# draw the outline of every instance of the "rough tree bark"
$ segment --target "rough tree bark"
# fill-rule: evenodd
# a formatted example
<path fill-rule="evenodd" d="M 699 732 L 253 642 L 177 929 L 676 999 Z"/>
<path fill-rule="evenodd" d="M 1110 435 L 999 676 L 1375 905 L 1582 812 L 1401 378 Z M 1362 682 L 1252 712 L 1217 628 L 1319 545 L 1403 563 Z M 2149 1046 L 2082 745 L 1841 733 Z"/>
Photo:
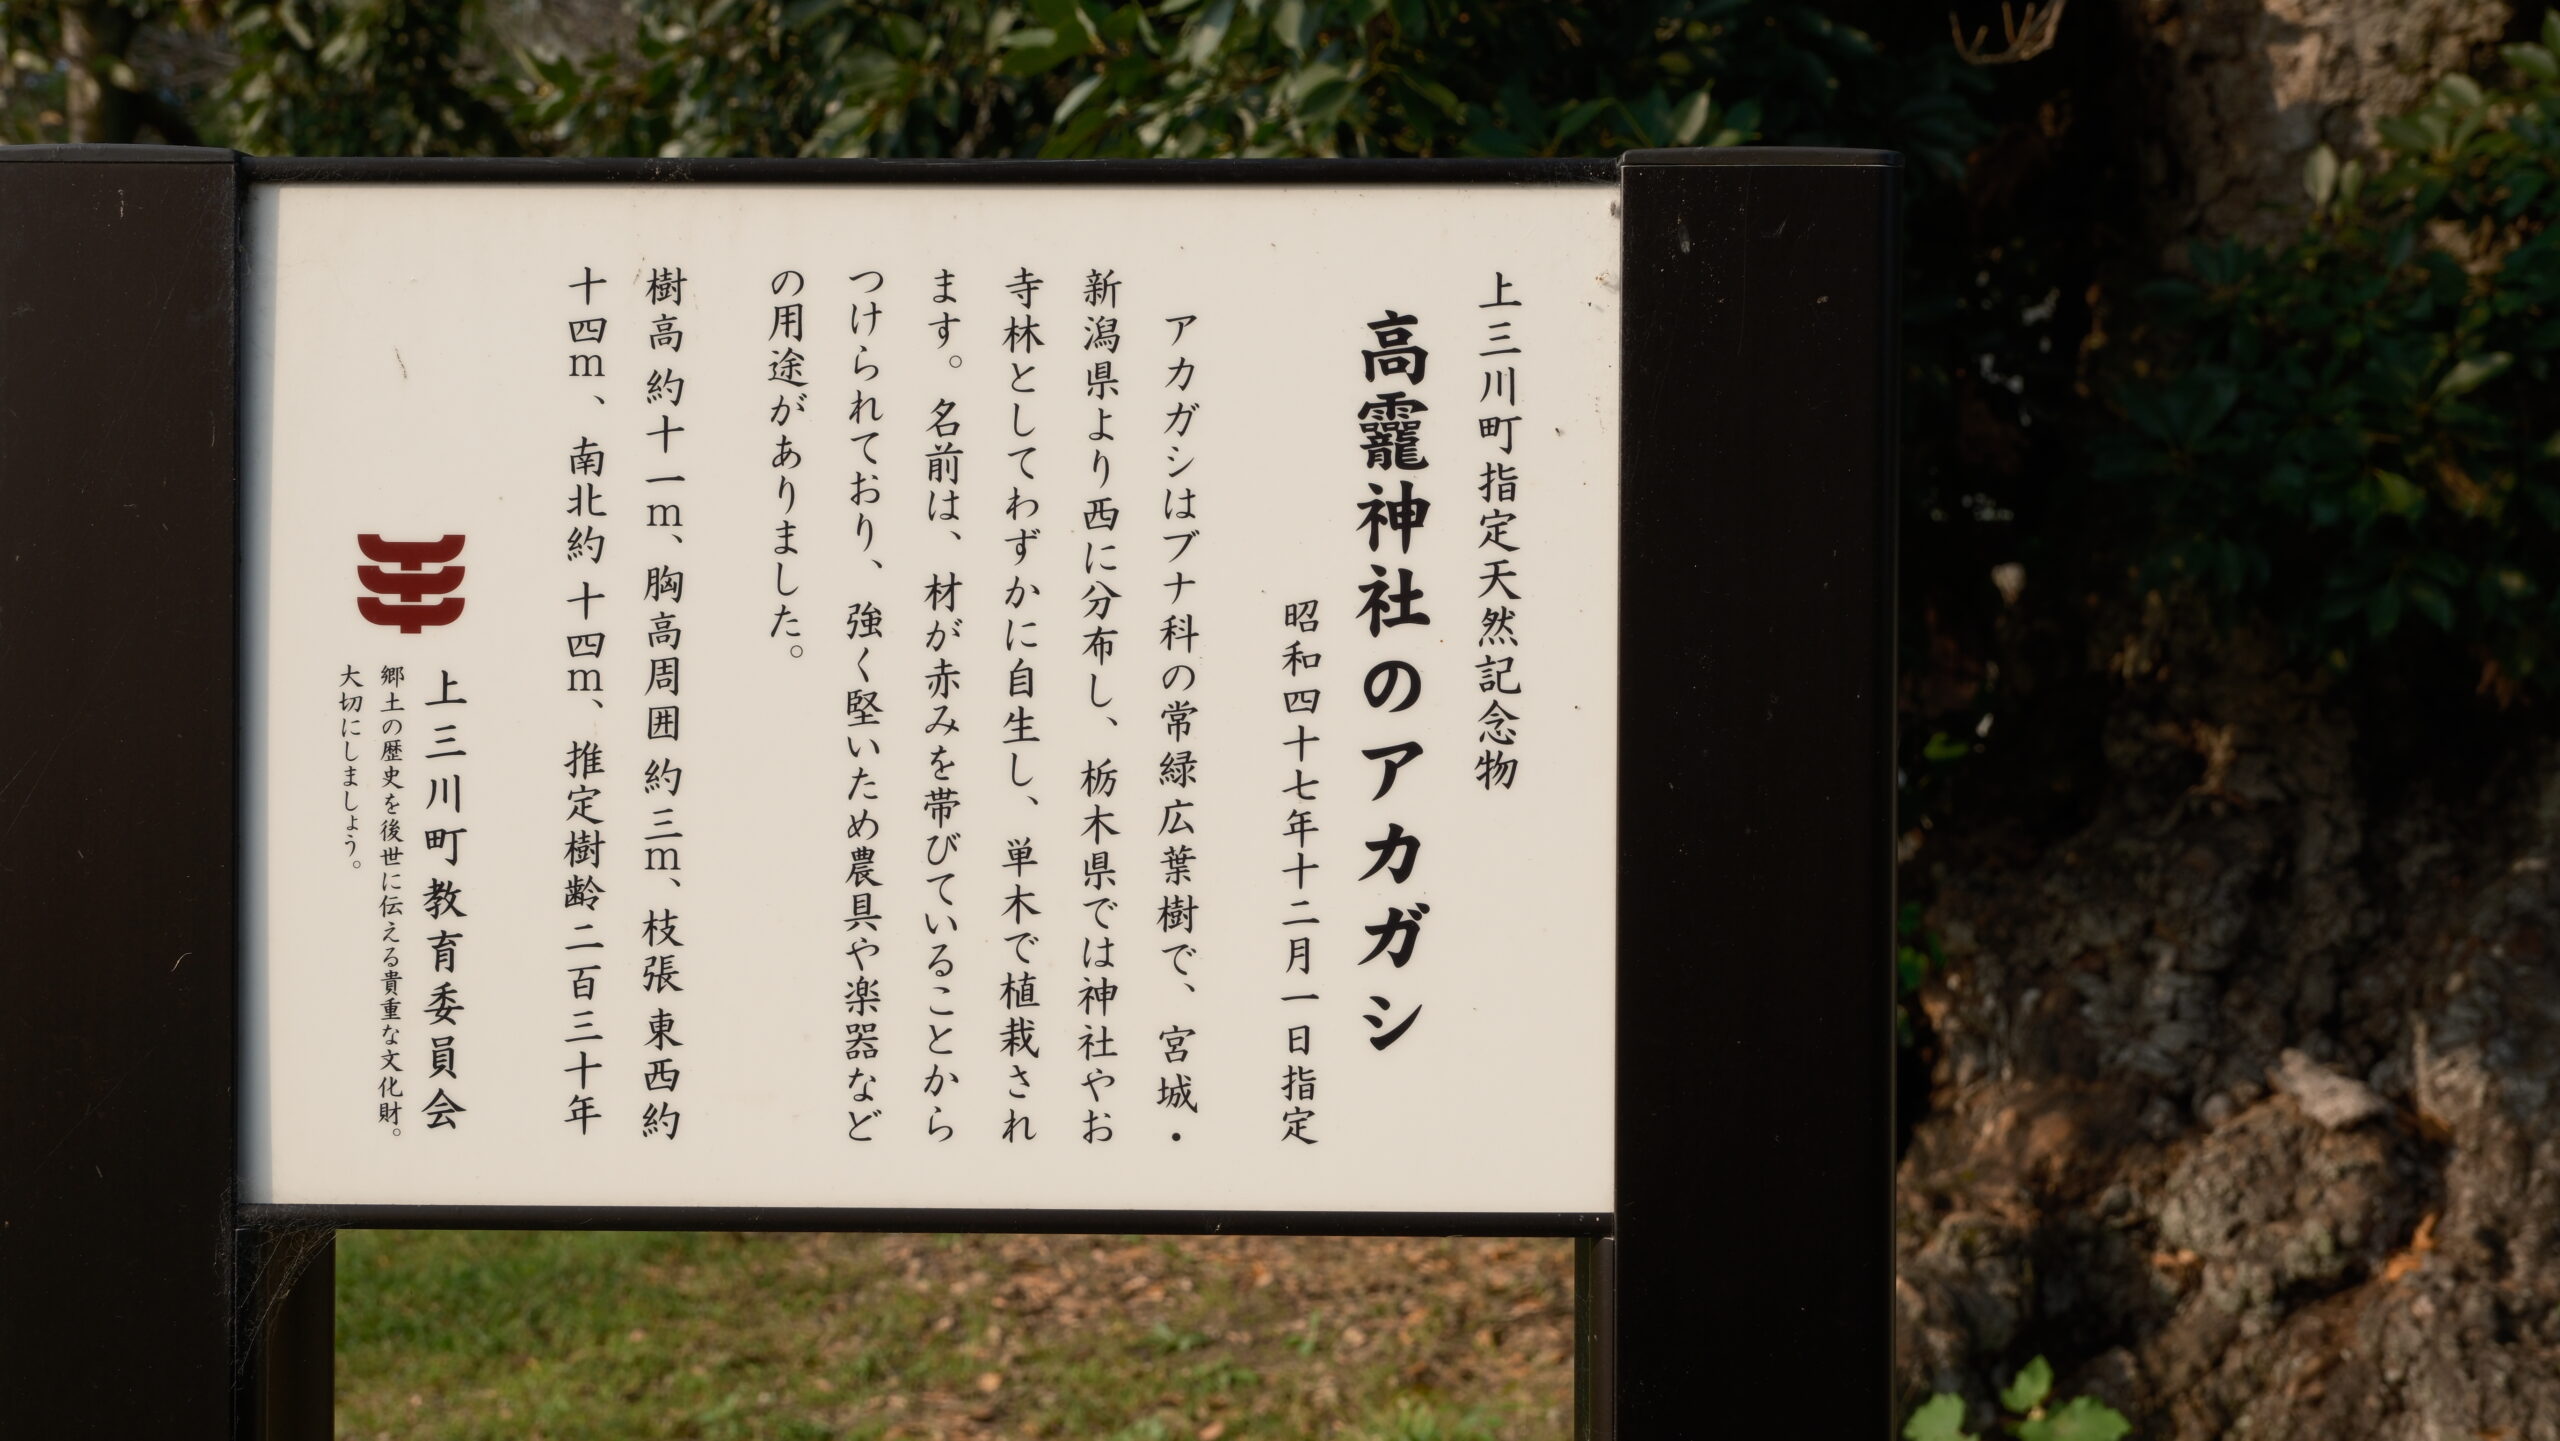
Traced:
<path fill-rule="evenodd" d="M 2119 687 L 2104 739 L 2105 779 L 2094 816 L 2064 843 L 2023 856 L 1980 838 L 1933 841 L 1914 865 L 1937 866 L 1931 915 L 1951 964 L 1921 998 L 1935 1058 L 1929 1100 L 1901 1170 L 1901 1369 L 1909 1401 L 1943 1388 L 1987 1403 L 1993 1383 L 2038 1351 L 2061 1367 L 2061 1394 L 2087 1390 L 2127 1410 L 2145 1441 L 2221 1438 L 2560 1441 L 2560 744 L 2540 742 L 2490 761 L 2487 784 L 2379 784 L 2345 709 L 2248 638 L 2218 637 L 2155 604 L 2090 657 Z M 2200 235 L 2271 236 L 2297 201 L 2302 157 L 2323 139 L 2347 154 L 2443 73 L 2478 63 L 2510 19 L 2505 6 L 2426 0 L 2123 0 L 2121 36 L 2145 44 L 2146 88 L 2160 100 L 2146 163 L 2154 246 Z"/>
<path fill-rule="evenodd" d="M 2360 793 L 2351 727 L 2263 654 L 2172 654 L 2164 623 L 2118 661 L 2136 672 L 2106 736 L 2113 791 L 2097 818 L 2069 842 L 2026 864 L 1950 878 L 1933 913 L 1950 955 L 1949 979 L 1924 997 L 1939 1049 L 1933 1112 L 1920 1126 L 1903 1171 L 1902 1364 L 1909 1389 L 1984 1390 L 1996 1368 L 2042 1350 L 2067 1363 L 2065 1388 L 2089 1389 L 2136 1415 L 2143 1438 L 2560 1438 L 2560 748 L 2512 758 L 2479 794 L 2375 801 Z"/>
<path fill-rule="evenodd" d="M 2441 75 L 2465 69 L 2500 36 L 2510 17 L 2510 6 L 2491 0 L 2120 0 L 2120 22 L 2141 52 L 2146 94 L 2157 103 L 2142 164 L 2155 239 L 2173 244 L 2193 235 L 2234 236 L 2271 242 L 2300 222 L 2306 202 L 2300 179 L 2311 151 L 2325 142 L 2343 158 L 2371 150 L 2376 120 L 2410 109 Z"/>

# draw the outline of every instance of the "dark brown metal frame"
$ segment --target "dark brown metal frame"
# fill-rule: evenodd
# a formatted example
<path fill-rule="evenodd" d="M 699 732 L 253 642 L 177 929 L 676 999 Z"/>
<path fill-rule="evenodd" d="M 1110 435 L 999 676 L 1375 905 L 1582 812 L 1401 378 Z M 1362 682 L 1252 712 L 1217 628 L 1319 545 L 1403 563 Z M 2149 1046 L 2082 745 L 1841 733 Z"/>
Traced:
<path fill-rule="evenodd" d="M 271 160 L 168 147 L 0 147 L 0 676 L 0 902 L 11 925 L 0 973 L 0 1397 L 28 1435 L 303 1438 L 329 1435 L 332 1229 L 346 1226 L 1572 1236 L 1577 1239 L 1577 1436 L 1844 1435 L 1890 1426 L 1892 625 L 1896 156 L 1780 149 L 1636 152 L 1621 160 L 1116 162 Z M 240 202 L 249 184 L 547 183 L 1617 185 L 1624 229 L 1616 1209 L 1606 1215 L 277 1206 L 237 1204 L 237 337 Z"/>

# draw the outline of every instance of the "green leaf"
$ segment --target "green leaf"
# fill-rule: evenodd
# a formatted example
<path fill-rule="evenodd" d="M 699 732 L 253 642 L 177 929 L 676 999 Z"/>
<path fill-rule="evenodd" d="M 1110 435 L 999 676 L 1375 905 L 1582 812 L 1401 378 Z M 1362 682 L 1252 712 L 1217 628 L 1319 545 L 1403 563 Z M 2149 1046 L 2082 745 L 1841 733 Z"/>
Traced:
<path fill-rule="evenodd" d="M 2316 209 L 2325 209 L 2335 193 L 2340 173 L 2340 162 L 2334 151 L 2326 143 L 2316 147 L 2306 161 L 2303 180 L 2304 188 Z"/>
<path fill-rule="evenodd" d="M 2380 493 L 2383 512 L 2398 515 L 2413 514 L 2424 506 L 2425 495 L 2422 489 L 2397 473 L 2384 470 L 2372 472 Z"/>
<path fill-rule="evenodd" d="M 1007 41 L 1020 40 L 1024 42 L 1006 51 L 1000 67 L 1004 74 L 1022 76 L 1042 74 L 1082 51 L 1081 37 L 1064 35 L 1043 29 L 1027 29 L 1016 33 Z"/>
<path fill-rule="evenodd" d="M 1449 87 L 1426 77 L 1408 73 L 1403 77 L 1408 85 L 1452 121 L 1464 122 L 1466 114 L 1466 106 Z"/>
<path fill-rule="evenodd" d="M 1578 132 L 1594 118 L 1615 103 L 1612 99 L 1603 98 L 1583 101 L 1571 106 L 1558 118 L 1550 137 L 1551 143 L 1560 146 Z"/>
<path fill-rule="evenodd" d="M 1942 731 L 1933 734 L 1923 747 L 1924 758 L 1932 762 L 1942 763 L 1962 759 L 1971 754 L 1971 748 L 1966 742 L 1952 737 Z"/>
<path fill-rule="evenodd" d="M 2393 149 L 2415 152 L 2424 152 L 2433 149 L 2434 139 L 2429 132 L 2411 119 L 2395 116 L 2384 118 L 2376 122 L 2377 134 Z"/>
<path fill-rule="evenodd" d="M 1053 123 L 1064 125 L 1076 112 L 1105 82 L 1105 73 L 1097 72 L 1077 84 L 1062 100 L 1053 118 Z"/>
<path fill-rule="evenodd" d="M 1702 133 L 1711 113 L 1710 95 L 1706 89 L 1700 89 L 1694 93 L 1674 111 L 1671 138 L 1674 144 L 1682 146 L 1694 145 Z"/>
<path fill-rule="evenodd" d="M 2022 1415 L 2032 1411 L 2041 1404 L 2050 1392 L 2054 1378 L 2053 1371 L 2046 1358 L 2039 1355 L 2019 1370 L 2009 1385 L 2000 1394 L 2000 1402 L 2009 1412 Z"/>
<path fill-rule="evenodd" d="M 1233 20 L 1236 0 L 1216 0 L 1190 25 L 1184 39 L 1183 54 L 1185 59 L 1195 66 L 1205 66 L 1222 46 Z"/>
<path fill-rule="evenodd" d="M 1344 66 L 1330 61 L 1320 61 L 1296 72 L 1281 87 L 1282 93 L 1293 105 L 1304 106 L 1309 96 L 1323 87 L 1346 78 L 1347 72 Z"/>
<path fill-rule="evenodd" d="M 1905 1441 L 1977 1441 L 1972 1435 L 1962 1429 L 1966 1407 L 1958 1396 L 1939 1392 L 1914 1411 L 1903 1428 L 1902 1435 Z"/>
<path fill-rule="evenodd" d="M 2132 1425 L 2123 1415 L 2102 1403 L 2084 1395 L 2046 1416 L 2023 1422 L 2018 1429 L 2018 1441 L 2119 1441 L 2131 1433 Z"/>
<path fill-rule="evenodd" d="M 1269 23 L 1271 30 L 1292 53 L 1303 53 L 1307 42 L 1312 35 L 1313 27 L 1307 24 L 1307 6 L 1304 0 L 1281 0 L 1274 9 Z"/>
<path fill-rule="evenodd" d="M 2528 43 L 2507 45 L 2501 48 L 2501 55 L 2512 67 L 2543 83 L 2560 82 L 2560 58 L 2556 58 L 2553 51 L 2542 46 Z"/>
<path fill-rule="evenodd" d="M 2436 94 L 2464 111 L 2477 110 L 2486 103 L 2486 97 L 2480 86 L 2467 75 L 2456 73 L 2444 76 L 2436 85 Z"/>
<path fill-rule="evenodd" d="M 2385 638 L 2395 630 L 2402 612 L 2402 597 L 2396 588 L 2386 586 L 2375 591 L 2368 599 L 2366 606 L 2368 631 L 2376 639 Z"/>
<path fill-rule="evenodd" d="M 2514 357 L 2511 353 L 2500 351 L 2464 359 L 2455 365 L 2435 387 L 2434 399 L 2441 400 L 2464 395 L 2502 374 L 2512 365 Z"/>
<path fill-rule="evenodd" d="M 2408 602 L 2441 629 L 2449 633 L 2455 629 L 2455 612 L 2450 600 L 2436 587 L 2419 581 L 2407 587 Z"/>
<path fill-rule="evenodd" d="M 889 36 L 892 48 L 899 54 L 913 56 L 921 53 L 926 46 L 929 36 L 921 21 L 906 15 L 892 14 L 884 17 L 882 23 Z"/>
<path fill-rule="evenodd" d="M 2462 585 L 2468 577 L 2468 568 L 2456 557 L 2439 551 L 2421 553 L 2411 558 L 2411 568 L 2446 585 Z"/>
<path fill-rule="evenodd" d="M 1321 123 L 1330 123 L 1338 111 L 1357 95 L 1357 87 L 1348 78 L 1336 78 L 1310 88 L 1301 101 L 1300 112 L 1306 119 Z"/>

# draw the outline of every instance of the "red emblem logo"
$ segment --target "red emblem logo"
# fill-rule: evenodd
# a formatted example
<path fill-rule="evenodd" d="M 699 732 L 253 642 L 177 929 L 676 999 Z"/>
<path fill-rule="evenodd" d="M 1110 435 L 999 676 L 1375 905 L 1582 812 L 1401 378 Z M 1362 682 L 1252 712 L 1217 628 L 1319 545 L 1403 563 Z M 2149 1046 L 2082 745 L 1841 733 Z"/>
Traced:
<path fill-rule="evenodd" d="M 376 594 L 357 597 L 359 612 L 373 624 L 396 627 L 405 634 L 418 634 L 426 627 L 450 624 L 463 612 L 465 599 L 449 595 L 464 579 L 465 567 L 448 564 L 460 555 L 467 537 L 447 534 L 434 541 L 389 541 L 376 534 L 358 535 L 360 551 L 370 560 L 381 563 L 357 566 L 359 582 Z M 380 596 L 395 596 L 399 603 L 385 602 Z M 429 602 L 428 596 L 448 597 Z"/>

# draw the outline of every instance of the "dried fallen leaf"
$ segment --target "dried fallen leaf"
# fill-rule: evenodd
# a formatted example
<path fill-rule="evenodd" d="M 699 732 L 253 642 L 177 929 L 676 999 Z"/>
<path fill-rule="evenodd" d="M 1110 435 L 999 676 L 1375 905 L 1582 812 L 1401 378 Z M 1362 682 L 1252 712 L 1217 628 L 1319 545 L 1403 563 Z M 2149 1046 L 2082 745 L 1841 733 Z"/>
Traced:
<path fill-rule="evenodd" d="M 2431 1211 L 2419 1223 L 2407 1248 L 2388 1259 L 2380 1276 L 2385 1281 L 2395 1281 L 2421 1268 L 2427 1255 L 2435 1249 L 2435 1230 L 2439 1217 Z"/>

